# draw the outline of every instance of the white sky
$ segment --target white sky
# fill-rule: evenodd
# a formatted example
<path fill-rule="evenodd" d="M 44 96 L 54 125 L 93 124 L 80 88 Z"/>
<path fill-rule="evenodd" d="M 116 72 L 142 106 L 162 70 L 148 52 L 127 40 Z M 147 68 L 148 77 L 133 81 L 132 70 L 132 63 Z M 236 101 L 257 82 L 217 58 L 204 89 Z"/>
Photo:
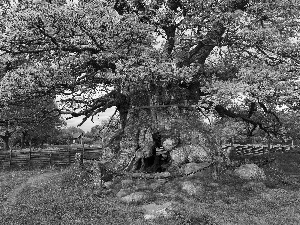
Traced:
<path fill-rule="evenodd" d="M 103 120 L 108 119 L 112 116 L 115 111 L 115 107 L 114 107 L 107 109 L 105 112 L 101 113 L 94 117 L 94 124 L 89 118 L 82 126 L 78 127 L 80 128 L 86 132 L 91 130 L 90 129 L 94 126 L 99 125 Z M 68 120 L 66 120 L 67 124 L 68 127 L 73 126 L 77 127 L 78 124 L 82 121 L 82 117 L 76 117 Z"/>

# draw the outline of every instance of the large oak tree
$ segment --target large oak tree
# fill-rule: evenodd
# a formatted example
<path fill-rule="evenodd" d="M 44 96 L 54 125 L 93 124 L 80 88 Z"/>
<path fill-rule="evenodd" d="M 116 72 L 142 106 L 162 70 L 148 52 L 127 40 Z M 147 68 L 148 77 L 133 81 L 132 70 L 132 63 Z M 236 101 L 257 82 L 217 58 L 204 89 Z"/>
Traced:
<path fill-rule="evenodd" d="M 52 1 L 25 1 L 13 7 L 7 7 L 1 11 L 0 26 L 1 30 L 0 43 L 2 70 L 1 76 L 14 78 L 15 82 L 22 81 L 24 87 L 14 91 L 23 99 L 27 96 L 58 95 L 62 101 L 61 112 L 70 114 L 74 117 L 84 116 L 83 122 L 114 106 L 119 114 L 121 124 L 120 129 L 113 138 L 120 141 L 126 127 L 134 123 L 138 127 L 151 126 L 154 134 L 158 128 L 157 121 L 169 116 L 162 113 L 177 110 L 186 112 L 192 110 L 197 116 L 210 115 L 233 118 L 248 124 L 250 136 L 256 129 L 261 129 L 268 134 L 277 135 L 282 123 L 277 115 L 278 107 L 283 106 L 295 109 L 299 106 L 298 81 L 299 69 L 299 44 L 300 12 L 298 0 L 154 0 L 150 1 L 134 0 L 81 1 L 77 4 L 66 4 L 62 1 Z M 141 130 L 137 129 L 137 137 Z"/>

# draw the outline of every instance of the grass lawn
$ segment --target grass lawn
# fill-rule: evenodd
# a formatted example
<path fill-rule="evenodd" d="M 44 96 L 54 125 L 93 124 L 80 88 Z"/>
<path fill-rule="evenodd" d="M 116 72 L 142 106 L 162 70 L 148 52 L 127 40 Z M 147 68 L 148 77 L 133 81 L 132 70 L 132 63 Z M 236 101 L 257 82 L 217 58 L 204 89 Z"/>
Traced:
<path fill-rule="evenodd" d="M 53 177 L 48 177 L 44 180 L 39 179 L 37 183 L 25 185 L 18 194 L 15 204 L 0 208 L 0 224 L 133 224 L 142 218 L 141 213 L 137 206 L 128 206 L 120 205 L 115 199 L 108 196 L 96 196 L 92 194 L 92 188 L 84 184 L 84 180 L 77 182 L 77 174 L 67 169 L 60 171 L 47 170 L 39 171 L 21 171 L 0 173 L 1 181 L 0 187 L 2 191 L 1 194 L 1 202 L 4 202 L 9 197 L 9 193 L 23 183 L 29 178 L 48 173 L 54 173 Z"/>
<path fill-rule="evenodd" d="M 132 225 L 139 224 L 143 225 L 158 224 L 162 225 L 173 224 L 225 224 L 284 224 L 300 224 L 300 193 L 298 184 L 278 181 L 279 172 L 275 172 L 270 168 L 266 168 L 266 172 L 270 178 L 266 183 L 268 188 L 261 191 L 254 191 L 243 188 L 244 183 L 237 181 L 226 175 L 216 182 L 220 185 L 216 187 L 207 185 L 213 180 L 200 180 L 205 190 L 202 196 L 191 197 L 179 192 L 161 199 L 153 198 L 151 202 L 171 201 L 177 204 L 171 218 L 160 218 L 153 220 L 145 220 L 141 204 L 127 204 L 121 203 L 115 194 L 120 188 L 117 184 L 111 192 L 105 194 L 94 188 L 87 173 L 77 169 L 67 168 L 65 169 L 25 170 L 0 172 L 0 200 L 2 204 L 0 208 L 0 224 L 98 224 L 124 224 Z M 282 169 L 291 172 L 291 168 L 287 164 L 295 163 L 295 156 L 292 160 L 282 157 L 286 164 L 279 160 L 278 164 Z M 177 185 L 178 180 L 172 180 L 164 187 Z M 196 178 L 189 178 L 195 181 Z"/>

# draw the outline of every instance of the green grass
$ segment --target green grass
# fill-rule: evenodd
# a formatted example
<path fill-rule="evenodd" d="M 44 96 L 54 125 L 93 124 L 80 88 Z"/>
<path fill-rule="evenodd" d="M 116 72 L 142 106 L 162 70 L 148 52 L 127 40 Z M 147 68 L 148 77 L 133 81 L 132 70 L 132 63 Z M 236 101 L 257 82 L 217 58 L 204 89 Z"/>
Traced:
<path fill-rule="evenodd" d="M 272 168 L 265 168 L 268 178 L 272 178 L 274 189 L 268 188 L 260 193 L 260 192 L 243 189 L 245 182 L 236 178 L 229 173 L 222 176 L 220 180 L 214 181 L 207 177 L 180 178 L 168 181 L 164 186 L 159 188 L 156 192 L 167 193 L 173 189 L 175 194 L 158 198 L 152 198 L 147 202 L 157 202 L 170 201 L 175 202 L 171 218 L 161 218 L 151 221 L 144 220 L 144 214 L 140 204 L 148 203 L 132 204 L 121 203 L 115 195 L 121 187 L 120 180 L 116 180 L 112 192 L 106 193 L 94 187 L 89 173 L 73 167 L 62 169 L 56 169 L 5 171 L 0 172 L 0 196 L 1 202 L 5 202 L 11 193 L 23 184 L 23 188 L 18 195 L 15 203 L 5 211 L 3 206 L 0 206 L 0 224 L 31 224 L 90 224 L 101 225 L 107 224 L 144 225 L 157 224 L 162 225 L 173 224 L 177 225 L 192 224 L 252 224 L 300 224 L 300 194 L 299 189 L 290 189 L 290 184 L 283 184 L 277 176 L 272 177 Z M 193 197 L 189 196 L 180 190 L 180 183 L 184 180 L 189 180 L 203 184 L 204 191 L 201 195 Z M 33 178 L 49 172 L 55 172 L 53 176 L 35 185 L 26 184 L 29 178 Z M 277 169 L 292 171 L 290 161 L 284 156 L 277 163 Z M 153 181 L 136 180 L 135 182 L 144 182 L 148 187 Z M 210 186 L 210 182 L 217 182 L 220 186 Z"/>
<path fill-rule="evenodd" d="M 85 184 L 85 174 L 82 174 L 78 171 L 67 170 L 61 172 L 57 175 L 48 180 L 47 184 L 38 187 L 27 187 L 22 190 L 18 197 L 17 203 L 5 213 L 2 209 L 0 212 L 0 224 L 133 224 L 141 218 L 141 213 L 137 207 L 120 205 L 118 201 L 110 196 L 95 196 L 89 186 Z M 31 175 L 33 171 L 24 171 L 23 174 L 27 176 Z M 17 179 L 19 183 L 25 180 L 19 177 Z M 7 185 L 12 185 L 11 190 L 14 186 L 12 182 L 8 182 Z M 10 172 L 5 176 L 10 177 L 13 172 Z"/>

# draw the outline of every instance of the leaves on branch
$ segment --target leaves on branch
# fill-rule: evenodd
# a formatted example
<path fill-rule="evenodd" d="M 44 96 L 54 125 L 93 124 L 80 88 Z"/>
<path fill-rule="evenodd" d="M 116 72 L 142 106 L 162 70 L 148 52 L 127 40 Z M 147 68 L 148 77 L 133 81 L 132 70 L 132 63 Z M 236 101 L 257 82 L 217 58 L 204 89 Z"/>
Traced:
<path fill-rule="evenodd" d="M 280 124 L 280 119 L 277 115 L 279 107 L 299 107 L 298 82 L 299 60 L 299 41 L 291 40 L 298 37 L 300 13 L 289 4 L 285 5 L 280 1 L 266 1 L 232 0 L 219 3 L 215 1 L 183 1 L 179 0 L 157 1 L 116 0 L 111 2 L 95 1 L 74 5 L 29 3 L 19 8 L 8 10 L 0 16 L 0 27 L 4 31 L 0 38 L 0 75 L 1 83 L 0 98 L 7 104 L 16 104 L 27 99 L 31 96 L 58 96 L 61 100 L 60 110 L 75 117 L 84 116 L 82 123 L 113 106 L 118 110 L 121 124 L 120 137 L 128 123 L 130 109 L 142 107 L 150 109 L 159 106 L 196 104 L 210 113 L 213 111 L 221 116 L 239 119 L 251 125 L 250 134 L 258 128 L 275 135 Z"/>

